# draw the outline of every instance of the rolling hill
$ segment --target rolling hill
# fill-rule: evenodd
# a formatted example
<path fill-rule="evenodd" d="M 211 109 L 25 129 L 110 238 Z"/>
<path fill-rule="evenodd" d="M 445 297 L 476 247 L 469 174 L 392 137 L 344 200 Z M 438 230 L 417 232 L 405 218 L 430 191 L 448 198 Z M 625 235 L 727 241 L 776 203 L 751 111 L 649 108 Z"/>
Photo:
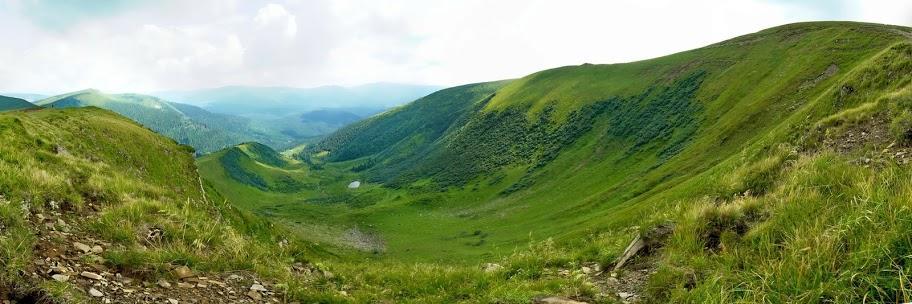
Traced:
<path fill-rule="evenodd" d="M 211 113 L 201 108 L 190 105 L 169 102 L 152 96 L 133 94 L 106 94 L 96 90 L 85 90 L 47 98 L 36 103 L 39 105 L 51 108 L 65 108 L 93 106 L 111 110 L 133 119 L 149 128 L 174 139 L 180 143 L 189 145 L 195 148 L 197 152 L 203 154 L 244 142 L 254 140 L 278 147 L 283 147 L 292 145 L 304 137 L 294 137 L 277 130 L 256 127 L 250 119 L 231 115 Z"/>
<path fill-rule="evenodd" d="M 38 108 L 35 105 L 25 100 L 19 98 L 4 96 L 0 96 L 0 111 L 7 111 L 14 110 L 27 109 Z"/>
<path fill-rule="evenodd" d="M 697 49 L 650 60 L 622 64 L 569 66 L 543 71 L 516 80 L 475 84 L 441 90 L 407 105 L 342 128 L 317 143 L 289 151 L 283 162 L 262 163 L 260 153 L 216 153 L 198 160 L 202 175 L 240 207 L 274 219 L 303 237 L 318 232 L 340 240 L 353 233 L 373 246 L 362 247 L 387 260 L 452 265 L 497 262 L 491 273 L 513 278 L 575 277 L 591 287 L 561 293 L 585 301 L 706 302 L 890 302 L 906 297 L 912 239 L 906 232 L 912 219 L 907 194 L 912 188 L 907 155 L 912 147 L 912 28 L 845 22 L 815 22 L 780 26 Z M 277 197 L 270 180 L 301 180 L 303 175 L 313 180 Z M 623 259 L 627 245 L 644 250 L 632 253 L 634 261 L 609 272 L 600 270 Z M 324 220 L 336 230 L 314 226 L 313 221 Z M 345 187 L 354 180 L 366 182 L 358 189 Z M 260 176 L 265 183 L 237 176 Z"/>

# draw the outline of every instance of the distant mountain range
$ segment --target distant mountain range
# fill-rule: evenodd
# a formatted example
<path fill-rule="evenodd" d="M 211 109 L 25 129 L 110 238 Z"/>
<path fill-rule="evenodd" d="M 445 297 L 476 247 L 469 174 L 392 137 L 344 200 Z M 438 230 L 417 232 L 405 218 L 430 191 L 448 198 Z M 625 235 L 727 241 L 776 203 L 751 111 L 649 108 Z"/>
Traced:
<path fill-rule="evenodd" d="M 212 113 L 195 106 L 169 102 L 153 96 L 134 94 L 106 94 L 97 90 L 90 89 L 56 96 L 38 101 L 38 105 L 50 108 L 72 108 L 93 106 L 113 111 L 132 119 L 137 122 L 180 143 L 192 146 L 201 154 L 206 153 L 249 140 L 261 140 L 265 143 L 279 146 L 293 142 L 294 138 L 269 130 L 263 130 L 252 128 L 250 119 L 236 116 Z"/>
<path fill-rule="evenodd" d="M 175 93 L 161 93 L 165 97 L 136 94 L 108 94 L 92 89 L 84 90 L 40 99 L 34 102 L 40 106 L 55 108 L 68 108 L 93 106 L 113 111 L 128 117 L 153 130 L 195 148 L 200 155 L 248 141 L 260 142 L 278 150 L 286 149 L 310 141 L 317 137 L 331 132 L 343 126 L 396 105 L 421 97 L 435 88 L 430 86 L 390 84 L 373 84 L 353 88 L 335 87 L 324 87 L 311 89 L 252 87 L 231 87 Z M 12 98 L 0 105 L 0 108 L 22 108 L 34 105 L 23 99 Z M 38 94 L 15 94 L 19 96 L 34 98 L 43 96 Z"/>
<path fill-rule="evenodd" d="M 441 89 L 437 86 L 385 83 L 377 83 L 352 87 L 328 86 L 309 88 L 233 86 L 198 90 L 157 92 L 152 94 L 172 101 L 197 105 L 212 112 L 255 117 L 270 116 L 286 116 L 291 113 L 300 113 L 325 109 L 340 109 L 362 117 L 377 113 L 385 109 L 407 103 Z"/>
<path fill-rule="evenodd" d="M 0 95 L 17 98 L 25 100 L 30 102 L 34 102 L 51 96 L 48 95 L 31 93 L 23 93 L 7 92 L 3 92 L 5 93 L 0 93 Z"/>
<path fill-rule="evenodd" d="M 0 111 L 18 110 L 21 109 L 36 108 L 36 106 L 29 102 L 24 99 L 6 96 L 0 96 Z"/>

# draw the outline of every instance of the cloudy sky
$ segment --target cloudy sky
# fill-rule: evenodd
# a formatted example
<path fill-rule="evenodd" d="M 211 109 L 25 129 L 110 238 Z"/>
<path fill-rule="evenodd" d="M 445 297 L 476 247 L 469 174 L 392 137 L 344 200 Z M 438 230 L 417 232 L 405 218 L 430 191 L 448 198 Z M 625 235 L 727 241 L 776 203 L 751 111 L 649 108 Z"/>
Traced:
<path fill-rule="evenodd" d="M 58 93 L 92 87 L 111 92 L 145 92 L 238 85 L 307 87 L 330 84 L 351 85 L 375 82 L 392 82 L 446 85 L 519 77 L 541 69 L 584 63 L 610 63 L 634 61 L 690 49 L 784 23 L 817 20 L 852 20 L 912 26 L 912 0 L 686 0 L 455 0 L 447 1 L 425 0 L 277 0 L 267 1 L 237 0 L 128 0 L 80 1 L 0 0 L 0 92 Z"/>

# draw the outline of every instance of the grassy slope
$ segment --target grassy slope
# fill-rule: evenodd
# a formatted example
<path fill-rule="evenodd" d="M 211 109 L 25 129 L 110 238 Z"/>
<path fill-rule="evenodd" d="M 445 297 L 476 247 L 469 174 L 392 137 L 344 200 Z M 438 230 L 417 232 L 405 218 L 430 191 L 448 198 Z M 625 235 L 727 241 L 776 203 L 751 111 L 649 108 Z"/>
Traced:
<path fill-rule="evenodd" d="M 197 149 L 201 153 L 207 153 L 243 142 L 257 140 L 271 145 L 282 146 L 287 145 L 293 140 L 285 135 L 252 127 L 249 119 L 227 115 L 210 113 L 200 108 L 188 105 L 172 103 L 150 96 L 131 94 L 110 95 L 94 90 L 86 90 L 47 98 L 37 103 L 52 108 L 60 108 L 94 106 L 111 110 L 126 116 L 158 132 Z"/>
<path fill-rule="evenodd" d="M 902 298 L 908 271 L 895 257 L 907 256 L 910 239 L 900 233 L 909 217 L 904 211 L 907 168 L 869 169 L 850 162 L 852 155 L 834 154 L 810 134 L 838 134 L 843 126 L 883 114 L 896 126 L 903 126 L 909 96 L 910 64 L 908 28 L 852 23 L 810 23 L 782 26 L 699 49 L 647 61 L 614 65 L 588 65 L 547 70 L 506 84 L 481 109 L 468 102 L 457 108 L 474 114 L 468 120 L 450 119 L 444 133 L 431 136 L 386 136 L 400 133 L 390 122 L 415 121 L 422 126 L 418 103 L 348 128 L 314 146 L 303 158 L 333 173 L 338 169 L 355 169 L 336 184 L 337 189 L 358 176 L 370 178 L 391 174 L 401 177 L 368 207 L 349 208 L 348 221 L 377 232 L 385 240 L 386 256 L 398 260 L 493 260 L 534 238 L 555 237 L 563 244 L 558 250 L 580 261 L 610 262 L 622 249 L 631 228 L 672 219 L 680 224 L 658 276 L 651 283 L 650 299 L 696 302 L 765 301 L 857 301 L 865 297 L 887 302 Z M 612 110 L 592 121 L 592 128 L 565 142 L 554 159 L 532 153 L 497 162 L 480 162 L 495 166 L 471 172 L 451 184 L 440 171 L 414 171 L 422 166 L 453 171 L 501 154 L 473 154 L 471 159 L 444 154 L 480 135 L 473 128 L 509 135 L 510 130 L 536 131 L 535 125 L 554 127 L 580 121 L 578 111 L 596 109 L 602 104 Z M 670 126 L 654 119 L 668 115 L 663 109 L 681 104 L 698 109 Z M 525 148 L 542 152 L 545 141 L 530 140 L 519 146 L 501 142 L 500 152 Z M 699 89 L 690 97 L 682 81 L 699 74 Z M 311 211 L 288 209 L 272 215 L 293 219 Z M 886 243 L 871 242 L 880 231 L 875 226 L 887 224 Z M 497 142 L 496 138 L 477 140 L 471 148 L 484 151 L 486 142 Z M 539 263 L 567 262 L 545 253 Z M 828 208 L 833 202 L 852 201 L 851 208 Z M 251 207 L 274 206 L 270 199 L 258 199 Z M 878 147 L 866 147 L 864 151 L 880 151 L 899 136 Z M 721 237 L 721 250 L 705 242 Z M 822 253 L 806 256 L 807 248 L 818 248 Z M 522 183 L 530 183 L 514 192 L 505 190 Z M 695 123 L 697 131 L 679 132 Z M 525 118 L 526 126 L 513 118 L 518 114 Z M 833 230 L 833 225 L 851 230 Z"/>
<path fill-rule="evenodd" d="M 101 263 L 118 271 L 143 274 L 149 279 L 168 276 L 169 265 L 188 265 L 198 271 L 254 270 L 268 277 L 288 279 L 292 276 L 281 267 L 309 248 L 295 247 L 280 249 L 274 244 L 281 234 L 267 224 L 219 203 L 221 197 L 210 189 L 208 199 L 203 196 L 190 148 L 151 132 L 111 112 L 94 108 L 28 111 L 0 114 L 0 135 L 5 143 L 0 149 L 0 217 L 3 227 L 0 245 L 4 272 L 0 276 L 0 285 L 30 294 L 43 294 L 48 297 L 76 302 L 88 301 L 84 293 L 72 285 L 56 282 L 49 278 L 28 276 L 22 273 L 41 272 L 32 261 L 38 257 L 35 233 L 40 223 L 34 223 L 36 214 L 54 215 L 61 211 L 59 216 L 78 237 L 93 237 L 112 243 L 102 255 Z M 166 235 L 160 244 L 143 243 L 144 227 L 159 227 Z M 71 244 L 56 244 L 67 249 Z"/>
<path fill-rule="evenodd" d="M 191 149 L 150 131 L 112 112 L 95 108 L 77 108 L 0 113 L 0 136 L 5 142 L 0 147 L 0 236 L 0 295 L 14 299 L 25 295 L 68 303 L 101 302 L 84 293 L 91 281 L 77 280 L 78 273 L 71 273 L 70 282 L 53 281 L 45 271 L 48 265 L 36 262 L 44 259 L 48 245 L 71 253 L 72 239 L 37 238 L 49 234 L 44 222 L 55 223 L 55 230 L 65 227 L 58 222 L 64 221 L 70 236 L 109 243 L 96 259 L 86 256 L 77 261 L 130 277 L 136 285 L 161 279 L 174 280 L 170 267 L 184 264 L 200 275 L 223 280 L 228 274 L 252 272 L 280 293 L 279 299 L 311 303 L 420 302 L 441 302 L 466 301 L 523 303 L 536 294 L 578 289 L 580 282 L 566 279 L 512 278 L 484 273 L 481 269 L 432 265 L 375 264 L 362 261 L 339 260 L 311 243 L 302 241 L 285 231 L 225 204 L 220 194 L 206 185 L 205 195 L 195 169 Z M 162 240 L 150 242 L 145 237 L 150 226 L 163 231 Z M 307 272 L 293 271 L 291 264 L 303 261 L 309 267 Z M 241 147 L 245 153 L 269 151 L 252 145 Z M 221 291 L 213 287 L 196 289 L 193 294 Z M 152 283 L 151 292 L 165 292 Z"/>
<path fill-rule="evenodd" d="M 578 261 L 611 262 L 626 241 L 630 228 L 667 220 L 680 223 L 658 277 L 652 281 L 651 299 L 694 302 L 769 301 L 814 302 L 824 298 L 849 303 L 865 298 L 886 301 L 906 297 L 908 277 L 903 256 L 908 255 L 910 239 L 901 233 L 908 218 L 903 178 L 910 171 L 905 167 L 868 168 L 850 161 L 852 155 L 836 154 L 818 139 L 843 132 L 846 125 L 885 116 L 897 133 L 882 145 L 862 148 L 868 153 L 903 146 L 903 126 L 908 127 L 909 85 L 912 72 L 908 28 L 852 23 L 806 23 L 778 27 L 695 50 L 656 59 L 626 64 L 567 67 L 540 72 L 507 84 L 467 120 L 451 120 L 444 134 L 429 138 L 400 136 L 388 140 L 377 135 L 356 139 L 357 134 L 388 131 L 387 121 L 421 120 L 397 114 L 420 108 L 420 102 L 338 132 L 301 157 L 330 171 L 349 168 L 361 172 L 336 182 L 338 188 L 357 176 L 377 178 L 380 171 L 402 177 L 368 207 L 352 208 L 347 216 L 361 227 L 368 227 L 384 237 L 388 257 L 407 260 L 492 260 L 533 238 L 556 237 L 563 245 L 557 250 Z M 592 121 L 592 127 L 564 142 L 557 157 L 517 153 L 513 156 L 532 156 L 532 162 L 516 157 L 497 162 L 486 162 L 502 154 L 472 154 L 472 158 L 459 158 L 446 150 L 459 150 L 458 143 L 470 143 L 473 128 L 510 135 L 510 131 L 554 128 L 579 121 L 579 112 L 602 107 L 613 108 Z M 494 166 L 472 171 L 453 182 L 441 171 L 409 171 L 413 167 L 441 168 L 473 166 L 478 159 Z M 697 110 L 670 125 L 654 118 L 666 115 L 663 99 L 669 105 L 695 106 Z M 524 141 L 522 146 L 499 142 L 493 151 L 533 150 L 547 153 L 547 135 L 543 141 Z M 565 255 L 545 253 L 537 263 L 567 263 Z M 692 97 L 686 93 L 685 79 L 699 75 L 699 88 Z M 272 214 L 294 219 L 307 211 Z M 884 242 L 871 242 L 881 230 L 884 226 Z M 809 258 L 804 252 L 816 248 L 823 251 Z M 844 208 L 835 208 L 833 202 L 851 202 Z M 517 113 L 526 119 L 526 126 L 513 118 Z M 410 163 L 409 168 L 395 169 L 395 163 Z M 267 199 L 250 208 L 272 205 Z M 706 241 L 721 238 L 721 245 Z"/>
<path fill-rule="evenodd" d="M 27 109 L 36 108 L 35 105 L 23 99 L 4 96 L 0 96 L 0 111 L 7 111 L 12 110 Z"/>
<path fill-rule="evenodd" d="M 759 141 L 787 140 L 794 130 L 834 112 L 854 106 L 858 101 L 835 104 L 832 99 L 832 87 L 876 55 L 905 38 L 886 26 L 851 23 L 811 23 L 779 27 L 691 51 L 647 61 L 614 65 L 588 65 L 544 71 L 507 84 L 464 125 L 448 128 L 446 134 L 423 141 L 395 138 L 385 142 L 371 131 L 394 135 L 400 129 L 386 125 L 420 103 L 354 126 L 329 137 L 314 150 L 330 150 L 329 160 L 355 159 L 375 165 L 364 174 L 369 177 L 399 174 L 415 188 L 421 188 L 421 177 L 450 184 L 448 178 L 455 175 L 460 180 L 433 205 L 434 220 L 421 220 L 422 211 L 397 205 L 369 215 L 381 229 L 409 230 L 395 227 L 395 219 L 404 218 L 423 224 L 445 223 L 415 244 L 459 235 L 461 230 L 490 232 L 491 239 L 503 244 L 522 242 L 530 231 L 546 236 L 579 234 L 594 226 L 624 226 L 663 201 L 663 197 L 678 195 L 676 191 L 664 191 L 692 179 L 727 159 L 739 157 L 744 149 Z M 592 131 L 583 133 L 560 149 L 560 155 L 539 169 L 527 170 L 543 158 L 536 153 L 512 153 L 508 151 L 533 151 L 554 140 L 550 137 L 521 146 L 512 145 L 524 139 L 509 137 L 514 133 L 529 134 L 544 116 L 549 126 L 570 122 L 574 113 L 599 103 L 622 104 L 593 121 Z M 663 104 L 686 104 L 699 109 L 690 117 L 667 125 Z M 660 93 L 664 90 L 676 93 L 682 80 L 702 72 L 702 81 L 694 97 Z M 520 128 L 502 123 L 517 113 L 525 113 L 529 125 Z M 497 195 L 504 187 L 518 184 L 529 183 L 528 189 L 508 196 Z M 670 158 L 665 153 L 674 142 L 686 146 Z M 698 122 L 697 133 L 681 134 L 682 126 Z M 511 141 L 499 142 L 497 137 L 478 138 L 486 134 L 502 134 Z M 672 130 L 668 132 L 635 132 L 626 134 L 617 130 L 651 130 Z M 488 168 L 467 172 L 457 170 L 482 164 Z M 831 65 L 839 68 L 835 74 L 822 77 Z M 483 162 L 490 159 L 497 160 L 505 155 L 514 157 L 505 161 Z M 373 148 L 361 153 L 349 153 L 361 147 Z M 396 171 L 396 164 L 409 164 L 409 168 Z M 362 138 L 351 137 L 348 133 L 365 134 Z M 472 179 L 479 173 L 484 180 Z M 499 144 L 485 150 L 491 142 Z M 611 116 L 618 111 L 626 116 Z M 413 167 L 429 169 L 416 172 Z M 488 188 L 494 180 L 503 180 Z M 496 119 L 475 119 L 488 116 Z"/>

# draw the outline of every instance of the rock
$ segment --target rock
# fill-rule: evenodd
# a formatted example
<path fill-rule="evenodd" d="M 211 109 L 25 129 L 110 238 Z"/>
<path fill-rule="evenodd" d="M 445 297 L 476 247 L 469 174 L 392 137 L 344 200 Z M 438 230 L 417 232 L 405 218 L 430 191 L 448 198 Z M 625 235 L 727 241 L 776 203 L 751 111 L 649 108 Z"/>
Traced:
<path fill-rule="evenodd" d="M 631 298 L 631 297 L 636 296 L 634 294 L 625 292 L 619 292 L 618 294 L 617 292 L 618 297 L 625 300 Z"/>
<path fill-rule="evenodd" d="M 199 288 L 204 288 L 208 287 L 208 284 L 201 282 L 200 282 L 195 286 Z"/>
<path fill-rule="evenodd" d="M 628 245 L 623 254 L 618 260 L 614 267 L 614 271 L 616 271 L 622 267 L 623 267 L 626 262 L 631 258 L 635 256 L 639 251 L 645 247 L 645 243 L 639 235 L 637 235 L 632 242 Z"/>
<path fill-rule="evenodd" d="M 268 290 L 262 285 L 258 284 L 253 284 L 250 288 L 250 290 L 261 291 L 262 291 L 264 292 Z"/>
<path fill-rule="evenodd" d="M 349 189 L 356 189 L 360 187 L 361 186 L 361 182 L 356 180 L 357 181 L 352 181 L 348 186 Z"/>
<path fill-rule="evenodd" d="M 246 293 L 247 296 L 256 301 L 258 301 L 262 299 L 262 297 L 258 292 L 254 290 L 251 290 Z"/>
<path fill-rule="evenodd" d="M 88 291 L 91 296 L 96 297 L 103 297 L 104 295 L 102 292 L 94 288 L 90 288 L 89 291 Z"/>
<path fill-rule="evenodd" d="M 84 253 L 87 253 L 92 251 L 92 248 L 89 246 L 85 244 L 78 242 L 74 242 L 74 247 L 75 247 Z"/>
<path fill-rule="evenodd" d="M 228 286 L 225 283 L 213 280 L 207 280 L 206 282 L 210 284 L 216 285 L 223 288 Z"/>
<path fill-rule="evenodd" d="M 103 248 L 101 246 L 97 245 L 91 247 L 91 251 L 94 253 L 99 254 L 103 252 Z"/>
<path fill-rule="evenodd" d="M 589 267 L 585 266 L 583 266 L 582 268 L 581 266 L 581 271 L 585 274 L 591 274 L 593 271 L 593 269 Z"/>
<path fill-rule="evenodd" d="M 171 286 L 172 285 L 168 282 L 162 279 L 160 279 L 157 283 L 160 287 L 165 288 L 170 288 Z"/>
<path fill-rule="evenodd" d="M 323 270 L 322 273 L 323 277 L 327 279 L 333 279 L 335 277 L 333 273 L 328 271 Z"/>
<path fill-rule="evenodd" d="M 84 271 L 80 274 L 83 278 L 84 277 L 95 280 L 103 280 L 103 277 L 100 275 L 92 272 Z"/>
<path fill-rule="evenodd" d="M 179 302 L 178 300 L 170 298 L 168 298 L 167 301 L 171 304 L 178 304 Z"/>
<path fill-rule="evenodd" d="M 482 267 L 482 268 L 486 273 L 490 273 L 499 271 L 503 269 L 504 267 L 498 264 L 494 263 L 485 263 Z"/>
<path fill-rule="evenodd" d="M 192 271 L 189 267 L 185 266 L 179 266 L 174 269 L 173 272 L 178 278 L 183 279 L 194 276 Z"/>
<path fill-rule="evenodd" d="M 57 281 L 60 282 L 66 282 L 69 280 L 69 276 L 68 275 L 60 274 L 54 274 L 56 275 L 52 275 L 52 278 Z"/>
<path fill-rule="evenodd" d="M 152 228 L 147 231 L 146 236 L 146 241 L 150 243 L 156 243 L 160 241 L 161 241 L 164 231 L 158 228 Z"/>
<path fill-rule="evenodd" d="M 613 270 L 615 272 L 625 265 L 625 263 L 635 256 L 643 253 L 644 252 L 648 253 L 662 246 L 662 242 L 674 231 L 674 223 L 666 223 L 657 226 L 651 229 L 643 235 L 637 235 L 631 242 L 617 261 Z"/>
<path fill-rule="evenodd" d="M 544 304 L 589 304 L 586 302 L 576 301 L 574 300 L 562 297 L 558 297 L 552 296 L 553 297 L 548 297 L 539 299 L 535 301 L 535 303 Z"/>
<path fill-rule="evenodd" d="M 183 282 L 178 282 L 177 285 L 178 287 L 183 288 L 193 288 L 194 286 L 195 285 Z"/>
<path fill-rule="evenodd" d="M 228 277 L 229 280 L 241 280 L 244 278 L 240 276 L 235 274 L 233 274 Z"/>

